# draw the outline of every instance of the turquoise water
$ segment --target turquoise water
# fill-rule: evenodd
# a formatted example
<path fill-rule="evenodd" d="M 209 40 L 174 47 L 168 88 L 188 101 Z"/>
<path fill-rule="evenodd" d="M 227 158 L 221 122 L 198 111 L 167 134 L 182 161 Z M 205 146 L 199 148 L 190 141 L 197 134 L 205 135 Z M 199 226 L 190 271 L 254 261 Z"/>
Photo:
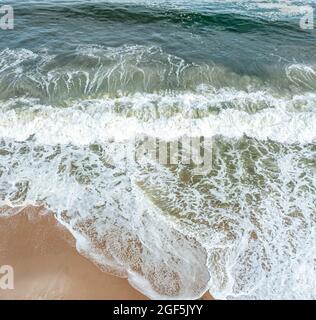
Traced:
<path fill-rule="evenodd" d="M 305 5 L 315 6 L 313 1 L 126 1 L 22 1 L 14 2 L 15 30 L 0 30 L 0 205 L 18 206 L 41 205 L 55 212 L 57 217 L 76 237 L 78 250 L 106 270 L 125 277 L 137 288 L 152 298 L 198 298 L 208 289 L 216 298 L 237 299 L 316 299 L 316 224 L 315 131 L 316 121 L 316 30 L 301 29 L 300 22 L 305 13 L 298 10 Z M 203 175 L 195 175 L 192 166 L 184 163 L 165 164 L 148 157 L 136 162 L 126 156 L 149 137 L 166 142 L 181 142 L 183 137 L 212 139 L 212 168 Z"/>

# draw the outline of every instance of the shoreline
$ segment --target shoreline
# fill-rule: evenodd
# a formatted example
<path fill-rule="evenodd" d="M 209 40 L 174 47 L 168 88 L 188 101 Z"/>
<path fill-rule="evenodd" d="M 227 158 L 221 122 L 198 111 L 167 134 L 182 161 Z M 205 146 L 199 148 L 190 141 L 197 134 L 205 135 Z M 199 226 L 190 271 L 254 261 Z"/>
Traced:
<path fill-rule="evenodd" d="M 75 240 L 68 230 L 59 224 L 53 216 L 40 208 L 34 207 L 27 207 L 14 216 L 6 217 L 0 216 L 0 265 L 11 265 L 14 270 L 14 290 L 0 290 L 0 300 L 42 300 L 146 300 L 150 299 L 135 289 L 129 284 L 127 279 L 117 277 L 102 271 L 89 260 L 77 252 L 75 245 Z M 211 300 L 210 294 L 206 294 L 200 299 Z"/>
<path fill-rule="evenodd" d="M 0 265 L 11 265 L 14 269 L 14 290 L 0 290 L 0 299 L 12 299 L 23 300 L 28 299 L 69 300 L 79 300 L 83 299 L 92 300 L 144 300 L 149 299 L 130 286 L 127 280 L 103 272 L 90 261 L 78 253 L 75 247 L 75 240 L 69 232 L 59 224 L 52 214 L 43 214 L 40 208 L 25 208 L 18 214 L 13 217 L 0 217 Z"/>

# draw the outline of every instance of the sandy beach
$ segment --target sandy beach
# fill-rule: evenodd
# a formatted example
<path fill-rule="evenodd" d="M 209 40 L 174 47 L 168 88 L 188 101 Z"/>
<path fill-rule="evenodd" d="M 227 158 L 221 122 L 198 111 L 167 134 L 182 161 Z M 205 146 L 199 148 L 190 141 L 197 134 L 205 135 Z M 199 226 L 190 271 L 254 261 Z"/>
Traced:
<path fill-rule="evenodd" d="M 148 298 L 130 286 L 127 280 L 110 275 L 101 271 L 90 261 L 76 251 L 74 238 L 64 227 L 59 224 L 52 215 L 39 208 L 25 208 L 18 214 L 12 217 L 0 217 L 0 265 L 11 265 L 14 269 L 14 290 L 0 290 L 0 299 L 17 299 L 21 300 L 28 299 L 56 299 L 121 300 L 144 300 Z M 210 299 L 207 294 L 203 299 Z"/>
<path fill-rule="evenodd" d="M 11 265 L 14 269 L 14 290 L 0 290 L 0 299 L 114 299 L 138 299 L 148 299 L 129 285 L 128 281 L 102 272 L 92 263 L 77 252 L 75 248 L 75 241 L 68 231 L 57 223 L 52 215 L 43 215 L 40 209 L 28 208 L 17 215 L 9 218 L 0 218 L 0 265 Z"/>

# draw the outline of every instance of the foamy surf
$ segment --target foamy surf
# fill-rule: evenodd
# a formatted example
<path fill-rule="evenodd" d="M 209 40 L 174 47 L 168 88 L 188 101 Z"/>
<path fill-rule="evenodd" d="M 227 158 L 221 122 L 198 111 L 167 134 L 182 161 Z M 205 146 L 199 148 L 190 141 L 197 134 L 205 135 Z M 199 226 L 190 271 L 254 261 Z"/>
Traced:
<path fill-rule="evenodd" d="M 69 145 L 44 146 L 31 140 L 23 142 L 1 141 L 1 204 L 10 206 L 43 205 L 56 213 L 56 217 L 76 236 L 78 250 L 91 259 L 104 270 L 128 278 L 131 284 L 153 298 L 198 298 L 208 287 L 216 298 L 258 298 L 262 297 L 312 298 L 315 287 L 313 262 L 315 234 L 314 217 L 315 193 L 315 151 L 312 145 L 294 145 L 286 147 L 274 142 L 261 142 L 247 138 L 235 140 L 217 138 L 213 148 L 214 156 L 212 170 L 208 176 L 192 179 L 189 166 L 179 165 L 177 171 L 149 159 L 141 163 L 125 162 L 127 143 L 112 142 L 81 147 Z M 284 292 L 281 283 L 287 287 L 302 285 L 309 290 L 309 296 L 302 290 Z"/>
<path fill-rule="evenodd" d="M 196 99 L 201 98 L 199 104 L 206 102 L 218 103 L 217 107 L 221 109 L 221 101 L 224 108 L 228 105 L 249 104 L 249 108 L 260 108 L 260 103 L 272 104 L 277 102 L 278 98 L 289 99 L 296 95 L 306 95 L 315 91 L 316 73 L 314 65 L 299 64 L 294 61 L 285 61 L 279 66 L 268 67 L 266 78 L 262 79 L 256 74 L 250 75 L 241 73 L 224 66 L 212 63 L 194 63 L 177 56 L 164 52 L 160 47 L 150 46 L 123 46 L 118 48 L 91 46 L 78 46 L 70 55 L 60 54 L 54 55 L 44 48 L 38 53 L 27 49 L 6 49 L 0 52 L 0 82 L 2 89 L 0 93 L 0 100 L 7 100 L 13 97 L 26 97 L 37 98 L 44 104 L 51 104 L 55 106 L 66 106 L 73 100 L 82 100 L 103 98 L 106 94 L 112 98 L 140 93 L 159 94 L 167 96 L 181 94 L 186 99 L 185 93 L 196 95 Z M 209 98 L 202 95 L 205 91 L 209 94 Z"/>
<path fill-rule="evenodd" d="M 249 1 L 149 1 L 90 1 L 57 1 L 52 8 L 49 0 L 29 2 L 22 0 L 16 7 L 18 33 L 2 33 L 6 48 L 0 49 L 0 205 L 16 208 L 30 205 L 41 205 L 55 213 L 56 218 L 71 231 L 77 241 L 77 250 L 97 264 L 103 270 L 127 278 L 133 286 L 151 298 L 198 299 L 207 289 L 217 299 L 316 299 L 315 240 L 316 181 L 315 172 L 316 79 L 315 34 L 300 30 L 298 15 L 286 12 L 284 3 Z M 203 175 L 196 175 L 192 165 L 182 162 L 167 164 L 146 155 L 139 161 L 126 156 L 149 137 L 180 144 L 183 138 L 203 137 L 211 139 L 212 167 Z M 18 214 L 17 208 L 3 214 Z"/>
<path fill-rule="evenodd" d="M 174 96 L 165 96 L 154 94 L 138 94 L 131 96 L 112 99 L 81 101 L 68 108 L 58 108 L 36 104 L 36 100 L 24 100 L 10 101 L 1 107 L 0 136 L 22 141 L 33 135 L 38 143 L 51 145 L 71 143 L 75 145 L 82 145 L 101 142 L 111 139 L 120 140 L 129 140 L 139 135 L 146 135 L 163 139 L 176 139 L 182 136 L 203 137 L 212 137 L 220 135 L 232 138 L 240 138 L 244 135 L 263 140 L 269 139 L 284 143 L 310 143 L 316 140 L 316 132 L 312 129 L 316 127 L 315 99 L 314 95 L 295 97 L 291 100 L 278 99 L 258 93 L 247 94 L 243 92 L 232 92 L 226 97 L 220 94 L 198 95 L 187 93 Z M 258 113 L 251 110 L 251 104 L 259 109 Z M 231 108 L 223 109 L 224 103 L 231 104 Z M 266 107 L 261 110 L 257 106 L 261 104 Z M 302 107 L 305 111 L 299 111 Z M 247 112 L 250 108 L 251 113 Z"/>

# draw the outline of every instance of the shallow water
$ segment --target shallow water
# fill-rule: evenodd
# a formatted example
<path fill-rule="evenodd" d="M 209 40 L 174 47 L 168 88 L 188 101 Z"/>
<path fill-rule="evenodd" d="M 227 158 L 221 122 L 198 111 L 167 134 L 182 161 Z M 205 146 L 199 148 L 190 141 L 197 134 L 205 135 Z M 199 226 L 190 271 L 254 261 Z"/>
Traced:
<path fill-rule="evenodd" d="M 15 1 L 15 30 L 0 30 L 0 206 L 43 205 L 56 213 L 56 217 L 76 236 L 78 250 L 88 255 L 105 270 L 127 277 L 133 285 L 152 298 L 197 298 L 208 289 L 215 298 L 238 299 L 315 299 L 316 295 L 316 179 L 315 175 L 316 165 L 316 30 L 302 30 L 299 23 L 303 15 L 283 10 L 290 7 L 283 1 L 276 1 L 279 7 L 272 9 L 258 1 L 76 1 Z M 203 137 L 212 141 L 212 167 L 201 175 L 196 175 L 192 163 L 161 164 L 158 160 L 146 155 L 138 161 L 134 160 L 135 147 L 143 144 L 148 137 L 183 144 L 183 138 Z M 314 2 L 289 1 L 298 8 Z"/>

